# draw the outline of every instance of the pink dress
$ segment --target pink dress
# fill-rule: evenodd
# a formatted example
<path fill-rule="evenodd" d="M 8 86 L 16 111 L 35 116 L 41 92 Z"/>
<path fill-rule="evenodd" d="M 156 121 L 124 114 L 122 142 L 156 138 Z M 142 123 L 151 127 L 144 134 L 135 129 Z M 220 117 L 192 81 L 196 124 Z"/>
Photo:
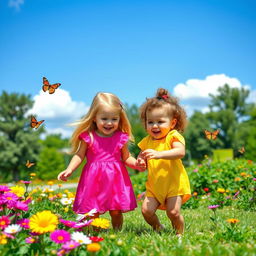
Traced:
<path fill-rule="evenodd" d="M 120 210 L 124 212 L 133 210 L 137 207 L 136 200 L 129 175 L 124 163 L 121 158 L 121 149 L 128 140 L 128 135 L 120 131 L 116 131 L 111 137 L 100 137 L 94 130 L 91 134 L 93 142 L 88 132 L 84 132 L 80 134 L 79 138 L 87 143 L 87 149 L 86 156 L 87 162 L 84 167 L 80 178 L 73 207 L 73 210 L 77 213 L 86 213 L 95 207 L 100 214 L 110 210 Z"/>

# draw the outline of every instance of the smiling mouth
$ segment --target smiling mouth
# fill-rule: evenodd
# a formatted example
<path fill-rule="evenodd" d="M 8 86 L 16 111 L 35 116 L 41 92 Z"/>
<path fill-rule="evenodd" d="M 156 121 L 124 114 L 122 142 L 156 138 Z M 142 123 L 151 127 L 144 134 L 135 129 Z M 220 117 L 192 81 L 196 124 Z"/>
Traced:
<path fill-rule="evenodd" d="M 108 131 L 112 130 L 113 127 L 104 127 L 104 129 Z"/>

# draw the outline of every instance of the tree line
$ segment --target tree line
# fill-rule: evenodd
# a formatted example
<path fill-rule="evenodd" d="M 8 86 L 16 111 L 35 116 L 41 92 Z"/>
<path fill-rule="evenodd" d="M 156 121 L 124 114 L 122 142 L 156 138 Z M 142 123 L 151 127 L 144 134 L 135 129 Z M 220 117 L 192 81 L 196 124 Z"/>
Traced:
<path fill-rule="evenodd" d="M 26 116 L 27 111 L 32 108 L 33 102 L 30 95 L 14 93 L 7 94 L 4 90 L 0 96 L 0 180 L 3 181 L 26 179 L 34 169 L 40 179 L 54 179 L 59 172 L 64 169 L 70 158 L 63 150 L 69 147 L 68 139 L 63 139 L 60 134 L 48 135 L 42 140 L 40 136 L 46 132 L 43 126 L 38 129 L 32 130 L 29 124 L 29 117 Z M 224 86 L 219 88 L 217 95 L 210 95 L 209 112 L 203 113 L 199 111 L 195 111 L 189 119 L 188 125 L 184 135 L 186 142 L 186 148 L 187 154 L 184 160 L 185 164 L 189 164 L 192 160 L 197 163 L 204 159 L 205 154 L 211 158 L 213 149 L 233 149 L 235 157 L 244 157 L 251 160 L 256 160 L 256 154 L 255 148 L 256 142 L 256 104 L 247 102 L 250 91 L 244 88 L 231 88 L 227 83 Z M 139 119 L 139 108 L 134 104 L 130 106 L 126 104 L 126 110 L 132 126 L 133 134 L 135 138 L 135 143 L 130 144 L 130 151 L 135 157 L 139 153 L 139 149 L 136 144 L 146 135 L 146 133 Z M 216 140 L 207 140 L 204 134 L 204 130 L 214 131 L 218 129 L 220 130 Z M 27 168 L 25 164 L 28 159 L 32 162 L 36 163 L 35 167 Z M 245 150 L 243 156 L 238 150 L 244 146 Z"/>

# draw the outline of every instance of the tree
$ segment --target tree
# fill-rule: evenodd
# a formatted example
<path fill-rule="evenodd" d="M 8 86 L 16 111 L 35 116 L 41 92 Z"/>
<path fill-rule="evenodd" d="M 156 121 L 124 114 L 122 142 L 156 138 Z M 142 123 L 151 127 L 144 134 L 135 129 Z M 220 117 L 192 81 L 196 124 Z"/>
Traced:
<path fill-rule="evenodd" d="M 249 148 L 254 152 L 252 142 L 256 140 L 255 136 L 256 132 L 255 125 L 256 109 L 253 113 L 253 104 L 246 103 L 246 100 L 249 94 L 249 91 L 243 88 L 231 88 L 226 84 L 218 89 L 218 94 L 214 96 L 210 94 L 211 100 L 209 105 L 210 111 L 204 114 L 196 111 L 191 117 L 185 134 L 187 146 L 193 159 L 203 160 L 204 155 L 211 155 L 212 149 L 228 148 L 232 148 L 236 157 L 239 156 L 238 149 L 244 146 L 248 147 L 246 144 L 251 145 Z M 206 140 L 203 131 L 206 129 L 212 131 L 220 128 L 220 132 L 216 140 Z M 248 151 L 245 155 L 249 156 Z"/>
<path fill-rule="evenodd" d="M 61 138 L 61 134 L 48 134 L 45 139 L 40 141 L 42 145 L 42 150 L 39 156 L 39 161 L 37 167 L 37 174 L 38 178 L 45 180 L 48 179 L 56 179 L 59 172 L 63 171 L 70 160 L 71 156 L 62 151 L 69 147 L 68 140 L 69 139 L 63 139 Z"/>
<path fill-rule="evenodd" d="M 137 145 L 138 142 L 147 135 L 147 134 L 140 120 L 138 107 L 134 104 L 129 107 L 130 106 L 126 105 L 126 109 L 127 115 L 132 127 L 132 131 L 135 141 L 135 143 L 132 143 L 129 148 L 131 153 L 133 154 L 136 158 L 140 151 L 140 150 L 138 146 Z"/>
<path fill-rule="evenodd" d="M 36 161 L 39 153 L 40 147 L 38 142 L 39 134 L 43 131 L 42 127 L 39 131 L 33 131 L 29 126 L 29 120 L 25 116 L 26 112 L 32 107 L 33 103 L 34 102 L 30 99 L 30 95 L 19 94 L 15 93 L 8 94 L 5 90 L 0 96 L 0 149 L 1 147 L 0 156 L 0 166 L 2 179 L 10 179 L 12 173 L 12 179 L 16 181 L 20 180 L 20 173 L 24 173 L 24 177 L 26 176 L 26 172 L 31 171 L 25 167 L 26 160 Z"/>
<path fill-rule="evenodd" d="M 58 174 L 65 169 L 65 161 L 63 155 L 59 152 L 58 152 L 56 148 L 52 148 L 44 147 L 40 154 L 39 159 L 39 161 L 37 166 L 38 178 L 45 180 L 52 179 L 56 179 Z"/>
<path fill-rule="evenodd" d="M 241 136 L 241 131 L 239 128 L 244 121 L 249 118 L 249 114 L 252 108 L 252 104 L 246 103 L 246 100 L 249 95 L 250 91 L 246 89 L 242 88 L 230 88 L 228 84 L 226 84 L 218 89 L 218 95 L 214 96 L 215 95 L 210 94 L 211 100 L 211 104 L 209 105 L 211 112 L 207 113 L 207 117 L 212 125 L 214 129 L 220 129 L 221 131 L 218 137 L 221 139 L 224 148 L 233 148 L 236 156 L 238 151 L 238 149 L 242 144 L 239 139 Z M 248 132 L 244 131 L 245 135 Z"/>

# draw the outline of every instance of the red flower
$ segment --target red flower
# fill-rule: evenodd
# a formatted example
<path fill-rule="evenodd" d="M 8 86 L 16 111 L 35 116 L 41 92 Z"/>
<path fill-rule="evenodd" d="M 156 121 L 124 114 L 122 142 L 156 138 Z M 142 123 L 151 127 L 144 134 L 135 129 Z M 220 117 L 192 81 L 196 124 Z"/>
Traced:
<path fill-rule="evenodd" d="M 203 190 L 206 192 L 210 191 L 209 190 L 209 188 L 204 188 Z"/>
<path fill-rule="evenodd" d="M 91 241 L 95 243 L 95 242 L 99 242 L 104 240 L 104 238 L 100 237 L 92 236 L 90 237 L 89 237 Z"/>

